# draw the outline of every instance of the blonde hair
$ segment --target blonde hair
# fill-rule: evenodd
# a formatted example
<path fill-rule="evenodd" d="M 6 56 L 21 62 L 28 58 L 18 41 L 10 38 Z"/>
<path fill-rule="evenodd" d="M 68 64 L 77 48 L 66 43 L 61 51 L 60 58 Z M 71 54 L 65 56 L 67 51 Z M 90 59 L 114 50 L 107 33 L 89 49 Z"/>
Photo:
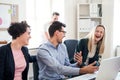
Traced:
<path fill-rule="evenodd" d="M 99 45 L 97 45 L 99 49 L 99 54 L 103 54 L 105 46 L 105 27 L 102 25 L 98 25 L 85 37 L 89 39 L 88 42 L 88 49 L 90 53 L 91 51 L 93 46 L 94 40 L 94 34 L 97 27 L 102 27 L 104 30 L 104 34 L 102 39 L 97 43 Z"/>

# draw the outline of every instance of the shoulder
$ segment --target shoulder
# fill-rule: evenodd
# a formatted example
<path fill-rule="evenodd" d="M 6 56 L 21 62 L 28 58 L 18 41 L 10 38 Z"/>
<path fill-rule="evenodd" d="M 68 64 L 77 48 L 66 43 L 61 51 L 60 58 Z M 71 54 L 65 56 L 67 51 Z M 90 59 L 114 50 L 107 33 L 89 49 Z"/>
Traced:
<path fill-rule="evenodd" d="M 51 24 L 50 22 L 46 22 L 44 25 L 45 28 L 49 27 Z"/>
<path fill-rule="evenodd" d="M 88 41 L 88 38 L 83 38 L 81 39 L 79 40 L 81 41 Z"/>
<path fill-rule="evenodd" d="M 87 38 L 83 38 L 79 40 L 78 44 L 81 45 L 87 45 L 89 39 Z"/>
<path fill-rule="evenodd" d="M 44 24 L 45 26 L 50 25 L 50 21 L 49 21 Z"/>
<path fill-rule="evenodd" d="M 60 43 L 58 47 L 59 49 L 65 52 L 67 51 L 67 48 L 65 44 L 64 43 Z"/>
<path fill-rule="evenodd" d="M 44 31 L 47 32 L 48 32 L 48 29 L 50 25 L 50 22 L 46 22 L 48 23 L 44 24 Z"/>
<path fill-rule="evenodd" d="M 28 48 L 24 46 L 23 45 L 22 50 L 28 52 Z"/>
<path fill-rule="evenodd" d="M 11 53 L 11 49 L 9 44 L 5 45 L 4 45 L 0 47 L 0 57 L 3 56 L 7 55 L 7 54 Z"/>
<path fill-rule="evenodd" d="M 10 43 L 5 45 L 4 45 L 0 47 L 0 50 L 5 50 L 10 49 Z"/>
<path fill-rule="evenodd" d="M 45 43 L 42 44 L 38 47 L 41 48 L 47 48 L 49 44 L 45 42 Z"/>
<path fill-rule="evenodd" d="M 44 43 L 39 46 L 39 50 L 48 50 L 48 51 L 55 48 L 54 45 L 49 42 L 45 42 L 47 43 Z M 61 43 L 57 46 L 62 49 L 66 49 L 66 47 L 64 43 Z"/>
<path fill-rule="evenodd" d="M 83 38 L 79 40 L 79 43 L 87 43 L 89 39 L 87 38 Z"/>
<path fill-rule="evenodd" d="M 62 43 L 58 45 L 61 46 L 59 47 L 66 48 L 66 45 L 63 43 Z"/>
<path fill-rule="evenodd" d="M 52 46 L 49 46 L 51 45 L 47 42 L 45 43 L 44 43 L 40 45 L 38 50 L 40 51 L 38 52 L 45 51 L 49 51 L 50 50 Z"/>
<path fill-rule="evenodd" d="M 7 45 L 2 45 L 4 46 L 0 46 L 0 50 L 6 49 L 7 47 Z"/>

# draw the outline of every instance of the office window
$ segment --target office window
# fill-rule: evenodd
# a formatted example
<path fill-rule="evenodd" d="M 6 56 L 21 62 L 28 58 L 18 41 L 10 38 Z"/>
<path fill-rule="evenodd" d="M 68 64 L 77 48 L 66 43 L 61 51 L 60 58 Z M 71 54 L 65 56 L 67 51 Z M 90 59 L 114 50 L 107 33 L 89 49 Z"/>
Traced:
<path fill-rule="evenodd" d="M 35 48 L 37 47 L 44 42 L 43 33 L 44 35 L 44 24 L 49 21 L 50 21 L 52 13 L 55 11 L 60 13 L 60 19 L 58 19 L 62 22 L 64 22 L 64 0 L 26 0 L 26 16 L 28 24 L 30 24 L 31 28 L 31 35 L 32 39 L 31 37 L 28 47 L 31 48 Z"/>
<path fill-rule="evenodd" d="M 43 37 L 44 25 L 48 20 L 50 20 L 51 15 L 50 10 L 51 12 L 51 7 L 50 6 L 51 2 L 50 1 L 52 0 L 26 0 L 26 18 L 28 23 L 31 27 L 31 35 L 32 39 L 31 37 L 28 47 L 31 48 L 35 48 L 39 46 L 43 41 Z"/>

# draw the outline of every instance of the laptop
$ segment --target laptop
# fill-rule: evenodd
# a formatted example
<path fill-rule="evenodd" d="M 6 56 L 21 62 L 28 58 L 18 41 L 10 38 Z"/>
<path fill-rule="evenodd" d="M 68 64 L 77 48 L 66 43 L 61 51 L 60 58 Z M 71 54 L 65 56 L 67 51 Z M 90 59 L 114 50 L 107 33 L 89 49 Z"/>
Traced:
<path fill-rule="evenodd" d="M 69 79 L 70 80 L 115 80 L 115 78 L 116 78 L 118 73 L 120 69 L 120 57 L 111 57 L 113 58 L 108 58 L 101 61 L 101 64 L 98 71 L 93 74 L 87 74 L 73 78 Z"/>
<path fill-rule="evenodd" d="M 120 69 L 120 57 L 114 57 L 106 59 L 105 58 L 102 62 L 101 60 L 101 66 L 100 64 L 99 70 L 96 76 L 96 79 L 94 80 L 115 80 L 116 77 Z"/>
<path fill-rule="evenodd" d="M 99 71 L 97 72 L 93 75 L 91 76 L 95 76 L 95 75 L 97 76 L 89 79 L 87 80 L 115 80 L 116 77 L 120 69 L 120 57 L 113 57 L 111 58 L 105 59 L 101 61 L 101 64 L 99 68 Z"/>

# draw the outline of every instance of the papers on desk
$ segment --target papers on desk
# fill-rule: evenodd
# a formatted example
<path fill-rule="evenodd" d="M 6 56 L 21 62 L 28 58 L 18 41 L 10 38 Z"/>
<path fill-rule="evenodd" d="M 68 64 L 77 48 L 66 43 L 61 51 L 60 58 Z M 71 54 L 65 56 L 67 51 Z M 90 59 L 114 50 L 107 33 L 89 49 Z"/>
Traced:
<path fill-rule="evenodd" d="M 87 74 L 76 77 L 69 79 L 67 80 L 88 80 L 96 77 L 97 72 L 93 73 L 95 74 Z"/>

